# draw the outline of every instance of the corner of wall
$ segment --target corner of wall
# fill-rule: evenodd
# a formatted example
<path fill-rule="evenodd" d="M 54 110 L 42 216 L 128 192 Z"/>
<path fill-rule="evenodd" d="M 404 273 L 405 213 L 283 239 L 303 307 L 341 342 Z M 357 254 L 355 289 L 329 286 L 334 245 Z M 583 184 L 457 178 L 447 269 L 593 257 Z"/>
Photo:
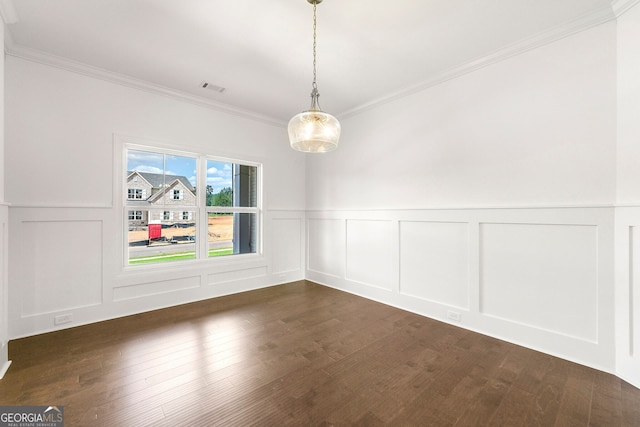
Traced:
<path fill-rule="evenodd" d="M 640 149 L 637 142 L 640 137 L 640 127 L 637 118 L 640 113 L 640 52 L 640 2 L 634 0 L 628 1 L 621 0 L 616 2 L 623 14 L 618 12 L 617 31 L 617 126 L 616 197 L 617 201 L 615 225 L 615 323 L 616 375 L 637 387 L 640 387 L 640 273 L 640 260 L 638 256 L 640 252 L 640 194 L 638 165 L 640 161 Z"/>
<path fill-rule="evenodd" d="M 0 379 L 3 377 L 11 362 L 8 359 L 8 300 L 7 249 L 8 207 L 4 202 L 5 197 L 4 188 L 4 167 L 5 163 L 4 152 L 4 118 L 5 114 L 4 100 L 5 96 L 4 85 L 4 69 L 5 64 L 4 47 L 4 33 L 5 27 L 4 22 L 0 19 L 0 128 Z"/>

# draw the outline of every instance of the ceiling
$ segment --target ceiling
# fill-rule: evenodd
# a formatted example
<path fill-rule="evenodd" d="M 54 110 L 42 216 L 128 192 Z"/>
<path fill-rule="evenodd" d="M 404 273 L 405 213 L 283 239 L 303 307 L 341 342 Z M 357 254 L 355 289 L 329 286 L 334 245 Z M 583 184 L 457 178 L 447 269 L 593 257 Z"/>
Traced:
<path fill-rule="evenodd" d="M 214 107 L 226 109 L 276 123 L 285 123 L 291 116 L 309 107 L 312 76 L 312 6 L 304 0 L 0 0 L 0 11 L 7 23 L 7 54 L 50 63 L 132 85 L 155 90 Z M 342 118 L 375 104 L 433 84 L 508 56 L 612 19 L 637 0 L 336 0 L 325 0 L 318 7 L 317 79 L 322 109 Z M 226 89 L 223 93 L 199 87 L 203 80 Z"/>

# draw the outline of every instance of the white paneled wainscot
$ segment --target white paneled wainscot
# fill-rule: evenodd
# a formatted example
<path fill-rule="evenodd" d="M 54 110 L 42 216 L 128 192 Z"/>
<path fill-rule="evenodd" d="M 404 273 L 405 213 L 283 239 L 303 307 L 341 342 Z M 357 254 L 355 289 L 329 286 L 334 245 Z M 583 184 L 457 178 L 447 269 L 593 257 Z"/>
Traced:
<path fill-rule="evenodd" d="M 329 211 L 308 211 L 308 263 L 307 278 L 337 288 L 446 322 L 610 372 L 615 370 L 613 249 L 614 235 L 614 208 L 600 207 L 579 208 L 544 208 Z"/>
<path fill-rule="evenodd" d="M 9 242 L 10 283 L 20 284 L 9 288 L 9 335 L 13 338 L 31 335 L 65 327 L 80 325 L 131 314 L 302 279 L 304 278 L 304 267 L 300 249 L 304 247 L 304 212 L 269 210 L 263 214 L 264 232 L 262 254 L 197 261 L 172 262 L 150 268 L 123 266 L 123 250 L 121 224 L 110 207 L 27 207 L 11 206 L 10 211 L 10 224 L 12 231 Z"/>
<path fill-rule="evenodd" d="M 0 203 L 0 342 L 0 380 L 4 375 L 11 363 L 8 358 L 8 350 L 9 332 L 7 311 L 9 306 L 8 299 L 7 261 L 8 250 L 7 252 L 8 207 L 5 203 Z"/>
<path fill-rule="evenodd" d="M 621 207 L 616 210 L 616 311 L 617 368 L 619 376 L 640 387 L 640 330 L 640 207 Z"/>

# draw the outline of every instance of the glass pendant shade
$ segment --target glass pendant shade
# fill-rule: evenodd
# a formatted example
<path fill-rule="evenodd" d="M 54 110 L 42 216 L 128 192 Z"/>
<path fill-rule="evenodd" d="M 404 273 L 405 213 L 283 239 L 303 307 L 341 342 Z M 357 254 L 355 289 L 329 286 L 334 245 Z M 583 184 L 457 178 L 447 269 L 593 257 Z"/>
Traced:
<path fill-rule="evenodd" d="M 323 153 L 335 150 L 337 148 L 341 130 L 341 126 L 338 120 L 330 114 L 324 112 L 320 109 L 318 101 L 319 95 L 317 87 L 316 74 L 316 7 L 323 0 L 307 0 L 307 2 L 313 5 L 313 79 L 311 97 L 311 104 L 310 109 L 296 115 L 289 121 L 288 128 L 288 132 L 291 148 L 301 152 L 312 153 Z"/>
<path fill-rule="evenodd" d="M 341 126 L 338 120 L 332 115 L 319 110 L 308 110 L 294 116 L 290 121 L 288 125 L 288 131 L 291 147 L 298 151 L 310 153 L 322 153 L 332 151 L 337 148 L 341 130 Z"/>

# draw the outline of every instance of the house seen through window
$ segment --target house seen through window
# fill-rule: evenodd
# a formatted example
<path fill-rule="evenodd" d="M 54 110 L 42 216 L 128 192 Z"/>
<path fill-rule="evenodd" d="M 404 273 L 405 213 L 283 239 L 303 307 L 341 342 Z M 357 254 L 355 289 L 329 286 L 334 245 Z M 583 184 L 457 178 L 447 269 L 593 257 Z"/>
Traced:
<path fill-rule="evenodd" d="M 142 211 L 134 211 L 132 210 L 128 212 L 128 217 L 130 221 L 137 220 L 142 220 Z"/>
<path fill-rule="evenodd" d="M 128 199 L 143 199 L 143 190 L 138 188 L 129 188 L 128 191 Z"/>
<path fill-rule="evenodd" d="M 259 220 L 258 186 L 259 182 L 259 165 L 218 159 L 205 155 L 180 155 L 160 150 L 142 150 L 127 148 L 126 152 L 125 203 L 127 239 L 127 260 L 129 265 L 145 264 L 253 253 L 258 252 Z M 207 178 L 205 183 L 197 182 L 200 176 Z"/>

